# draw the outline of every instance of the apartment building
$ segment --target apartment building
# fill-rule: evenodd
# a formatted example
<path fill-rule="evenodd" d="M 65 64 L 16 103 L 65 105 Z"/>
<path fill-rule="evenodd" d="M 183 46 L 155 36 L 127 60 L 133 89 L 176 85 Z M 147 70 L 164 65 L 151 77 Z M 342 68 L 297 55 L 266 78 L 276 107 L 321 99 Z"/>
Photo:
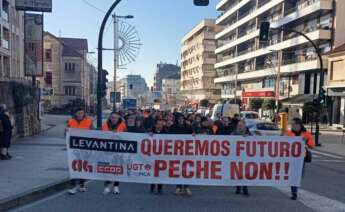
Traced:
<path fill-rule="evenodd" d="M 331 51 L 328 55 L 328 76 L 326 88 L 328 94 L 331 98 L 329 104 L 331 107 L 330 121 L 333 125 L 343 127 L 345 126 L 345 43 Z"/>
<path fill-rule="evenodd" d="M 182 41 L 181 58 L 181 89 L 186 99 L 192 102 L 199 103 L 201 100 L 206 99 L 215 101 L 220 98 L 220 90 L 215 87 L 214 80 L 216 73 L 214 67 L 216 61 L 216 57 L 215 53 L 216 47 L 215 35 L 221 30 L 221 26 L 216 26 L 214 19 L 206 19 L 202 21 L 183 37 Z"/>
<path fill-rule="evenodd" d="M 305 38 L 289 31 L 273 30 L 268 43 L 263 43 L 258 41 L 260 23 L 268 20 L 273 28 L 290 28 L 304 33 L 318 45 L 322 53 L 328 52 L 345 41 L 344 31 L 345 27 L 344 17 L 345 1 L 341 0 L 221 0 L 216 7 L 221 13 L 216 21 L 217 25 L 224 27 L 222 31 L 216 34 L 217 47 L 215 51 L 218 60 L 215 66 L 217 73 L 216 84 L 222 87 L 222 98 L 233 98 L 240 95 L 245 106 L 249 104 L 251 98 L 274 98 L 277 94 L 282 99 L 298 95 L 312 95 L 318 93 L 320 78 L 319 71 L 320 65 L 314 50 Z M 278 74 L 278 67 L 281 63 L 280 70 L 279 93 L 276 94 L 275 84 Z M 280 64 L 278 59 L 279 51 L 283 52 Z M 327 66 L 325 61 L 324 70 Z"/>
<path fill-rule="evenodd" d="M 87 106 L 90 106 L 92 89 L 90 89 L 90 86 L 94 86 L 90 83 L 90 78 L 96 74 L 91 75 L 90 72 L 93 68 L 87 61 L 88 44 L 86 39 L 72 38 L 63 38 L 57 37 L 48 32 L 45 32 L 44 37 L 44 76 L 38 80 L 40 80 L 40 84 L 43 90 L 43 100 L 48 107 L 56 107 L 60 108 L 74 100 L 79 99 L 84 100 Z"/>
<path fill-rule="evenodd" d="M 0 12 L 1 16 L 0 21 L 0 80 L 4 81 L 15 80 L 22 80 L 25 78 L 24 69 L 24 12 L 15 10 L 15 1 L 11 0 L 0 0 Z"/>
<path fill-rule="evenodd" d="M 124 97 L 129 97 L 136 98 L 138 102 L 138 105 L 141 105 L 145 100 L 146 102 L 146 96 L 148 95 L 149 91 L 146 81 L 141 75 L 137 75 L 131 74 L 123 78 L 117 82 L 117 92 L 121 92 L 121 98 Z"/>
<path fill-rule="evenodd" d="M 164 63 L 160 62 L 161 63 L 157 64 L 156 70 L 154 78 L 154 91 L 162 91 L 162 79 L 165 78 L 169 78 L 169 76 L 179 75 L 181 70 L 180 71 L 180 67 L 177 65 Z"/>
<path fill-rule="evenodd" d="M 181 81 L 179 77 L 181 76 L 177 75 L 176 77 L 164 78 L 162 81 L 162 91 L 163 103 L 165 103 L 170 106 L 174 106 L 181 105 L 184 101 L 184 99 L 182 95 L 181 94 Z"/>

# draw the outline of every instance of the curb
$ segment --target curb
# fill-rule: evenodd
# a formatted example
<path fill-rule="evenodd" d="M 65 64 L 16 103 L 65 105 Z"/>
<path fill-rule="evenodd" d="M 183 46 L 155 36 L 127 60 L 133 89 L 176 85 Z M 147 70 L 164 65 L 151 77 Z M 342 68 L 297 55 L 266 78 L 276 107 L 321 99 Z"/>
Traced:
<path fill-rule="evenodd" d="M 48 196 L 59 192 L 71 187 L 70 179 L 65 179 L 58 182 L 42 186 L 41 187 L 35 188 L 29 191 L 18 194 L 2 200 L 0 200 L 0 211 L 8 211 L 15 208 L 23 206 L 43 198 Z"/>

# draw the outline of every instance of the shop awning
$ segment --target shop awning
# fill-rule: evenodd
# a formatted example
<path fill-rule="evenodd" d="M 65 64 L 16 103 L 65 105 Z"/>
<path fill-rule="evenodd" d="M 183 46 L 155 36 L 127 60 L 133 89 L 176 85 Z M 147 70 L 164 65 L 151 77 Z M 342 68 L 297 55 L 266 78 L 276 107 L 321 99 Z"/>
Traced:
<path fill-rule="evenodd" d="M 282 105 L 289 106 L 294 105 L 299 106 L 303 106 L 305 103 L 312 102 L 314 98 L 314 94 L 300 94 L 289 98 L 282 100 Z"/>

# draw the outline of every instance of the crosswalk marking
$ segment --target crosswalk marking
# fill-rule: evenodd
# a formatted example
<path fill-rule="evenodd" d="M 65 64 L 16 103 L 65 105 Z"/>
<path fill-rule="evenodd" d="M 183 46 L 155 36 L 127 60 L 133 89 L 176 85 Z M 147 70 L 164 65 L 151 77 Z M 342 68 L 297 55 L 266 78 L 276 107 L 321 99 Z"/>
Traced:
<path fill-rule="evenodd" d="M 330 159 L 317 159 L 312 161 L 319 162 L 331 162 L 334 163 L 332 162 L 337 163 L 345 163 L 345 160 Z"/>
<path fill-rule="evenodd" d="M 315 150 L 310 150 L 313 154 L 317 154 L 333 158 L 338 159 L 344 159 L 344 157 L 342 157 L 335 155 L 322 152 Z"/>
<path fill-rule="evenodd" d="M 312 209 L 317 212 L 345 212 L 345 204 L 342 202 L 332 199 L 301 189 L 299 189 L 299 195 L 298 200 L 306 206 Z M 289 195 L 290 195 L 290 189 L 286 188 L 276 188 L 279 190 L 283 193 Z"/>

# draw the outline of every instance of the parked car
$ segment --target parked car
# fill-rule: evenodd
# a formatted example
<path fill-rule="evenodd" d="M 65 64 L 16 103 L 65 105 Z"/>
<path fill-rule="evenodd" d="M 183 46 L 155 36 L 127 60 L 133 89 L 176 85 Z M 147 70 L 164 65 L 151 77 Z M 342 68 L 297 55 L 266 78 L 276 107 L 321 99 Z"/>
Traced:
<path fill-rule="evenodd" d="M 281 135 L 281 131 L 277 125 L 276 123 L 267 121 L 262 121 L 258 120 L 260 121 L 254 121 L 247 123 L 247 126 L 249 130 L 253 135 L 272 136 L 279 136 Z"/>
<path fill-rule="evenodd" d="M 221 117 L 228 117 L 232 118 L 235 114 L 239 114 L 240 108 L 238 104 L 222 103 L 224 104 L 216 104 L 213 108 L 211 118 L 214 121 L 218 120 L 220 116 Z"/>
<path fill-rule="evenodd" d="M 242 111 L 240 114 L 240 118 L 246 121 L 247 125 L 248 125 L 259 120 L 259 113 L 254 111 Z"/>

